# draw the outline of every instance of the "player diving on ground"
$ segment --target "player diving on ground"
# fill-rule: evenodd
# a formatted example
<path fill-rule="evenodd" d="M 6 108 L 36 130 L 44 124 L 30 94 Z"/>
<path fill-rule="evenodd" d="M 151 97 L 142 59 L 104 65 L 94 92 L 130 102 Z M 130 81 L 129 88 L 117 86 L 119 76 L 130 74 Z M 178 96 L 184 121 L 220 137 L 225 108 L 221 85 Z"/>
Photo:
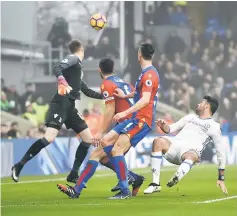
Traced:
<path fill-rule="evenodd" d="M 152 183 L 144 190 L 144 194 L 150 194 L 161 190 L 160 181 L 160 172 L 162 157 L 163 157 L 171 163 L 179 166 L 177 171 L 172 178 L 168 181 L 167 186 L 171 187 L 178 183 L 191 169 L 193 165 L 194 165 L 200 161 L 202 153 L 209 142 L 212 138 L 216 149 L 218 164 L 219 164 L 217 186 L 219 186 L 224 193 L 228 193 L 224 183 L 225 157 L 225 150 L 222 141 L 220 126 L 221 125 L 212 119 L 212 116 L 216 111 L 219 105 L 217 100 L 209 96 L 205 96 L 200 104 L 197 105 L 196 114 L 191 114 L 187 115 L 174 124 L 168 125 L 161 119 L 157 120 L 156 122 L 163 132 L 170 134 L 180 131 L 175 137 L 169 137 L 167 136 L 155 138 L 153 142 L 151 157 Z"/>

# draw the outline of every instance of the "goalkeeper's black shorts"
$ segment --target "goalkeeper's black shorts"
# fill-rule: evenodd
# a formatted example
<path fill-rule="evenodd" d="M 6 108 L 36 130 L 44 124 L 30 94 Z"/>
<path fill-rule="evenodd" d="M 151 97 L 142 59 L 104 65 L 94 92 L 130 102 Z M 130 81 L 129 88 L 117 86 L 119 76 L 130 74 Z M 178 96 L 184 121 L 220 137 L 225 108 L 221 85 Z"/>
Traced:
<path fill-rule="evenodd" d="M 75 107 L 75 100 L 56 94 L 53 98 L 50 104 L 50 106 L 46 117 L 46 121 L 45 126 L 54 128 L 58 130 L 61 129 L 62 125 L 65 124 L 68 129 L 73 129 L 77 134 L 88 128 L 88 127 L 82 116 L 79 112 Z"/>

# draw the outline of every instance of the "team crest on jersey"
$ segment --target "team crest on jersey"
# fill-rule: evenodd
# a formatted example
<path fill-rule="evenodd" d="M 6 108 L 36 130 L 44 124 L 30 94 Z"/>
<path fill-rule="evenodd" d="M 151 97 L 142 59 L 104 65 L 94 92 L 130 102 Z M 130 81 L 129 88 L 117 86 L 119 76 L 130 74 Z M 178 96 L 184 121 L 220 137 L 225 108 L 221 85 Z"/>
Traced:
<path fill-rule="evenodd" d="M 143 123 L 141 122 L 138 124 L 139 128 L 143 127 Z"/>
<path fill-rule="evenodd" d="M 148 77 L 151 78 L 152 76 L 152 74 L 148 74 Z"/>
<path fill-rule="evenodd" d="M 109 95 L 108 91 L 104 91 L 103 94 L 103 95 L 106 99 Z"/>
<path fill-rule="evenodd" d="M 101 89 L 103 90 L 104 89 L 104 85 L 101 85 Z"/>
<path fill-rule="evenodd" d="M 146 80 L 145 84 L 147 85 L 145 86 L 152 86 L 152 81 L 150 80 Z"/>

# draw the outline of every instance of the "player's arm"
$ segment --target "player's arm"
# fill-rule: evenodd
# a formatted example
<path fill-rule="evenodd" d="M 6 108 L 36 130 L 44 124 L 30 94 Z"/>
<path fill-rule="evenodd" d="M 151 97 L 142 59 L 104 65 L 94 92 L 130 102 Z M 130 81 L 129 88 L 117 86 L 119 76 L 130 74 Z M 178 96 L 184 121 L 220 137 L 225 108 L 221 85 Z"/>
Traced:
<path fill-rule="evenodd" d="M 64 59 L 58 64 L 53 68 L 53 71 L 58 80 L 58 93 L 62 95 L 63 95 L 70 92 L 72 89 L 68 84 L 66 80 L 63 75 L 63 71 L 74 65 L 79 61 L 77 57 L 75 56 L 68 56 L 68 57 Z"/>
<path fill-rule="evenodd" d="M 100 128 L 99 133 L 94 137 L 97 139 L 101 139 L 103 135 L 103 134 L 107 132 L 111 124 L 113 117 L 115 113 L 115 99 L 113 95 L 113 94 L 115 87 L 113 84 L 105 80 L 101 86 L 101 92 L 105 101 L 106 107 L 105 109 L 103 122 L 101 127 Z"/>
<path fill-rule="evenodd" d="M 226 163 L 225 150 L 224 146 L 222 142 L 222 137 L 220 128 L 218 127 L 211 136 L 212 139 L 214 143 L 216 150 L 217 159 L 218 163 L 218 175 L 217 186 L 219 186 L 224 193 L 228 193 L 228 192 L 225 186 L 224 181 L 225 163 Z"/>
<path fill-rule="evenodd" d="M 103 95 L 102 94 L 97 92 L 93 90 L 82 80 L 81 85 L 81 91 L 87 96 L 91 98 L 98 99 L 103 99 Z"/>
<path fill-rule="evenodd" d="M 126 99 L 127 98 L 133 98 L 135 93 L 134 89 L 133 92 L 130 93 L 126 95 L 123 91 L 122 89 L 118 88 L 116 89 L 115 90 L 114 95 L 120 98 Z"/>
<path fill-rule="evenodd" d="M 159 119 L 155 121 L 158 126 L 160 127 L 163 132 L 167 134 L 177 132 L 181 130 L 185 125 L 188 119 L 189 117 L 190 119 L 190 115 L 189 115 L 182 117 L 180 120 L 175 123 L 174 123 L 170 125 L 167 124 L 163 119 Z"/>
<path fill-rule="evenodd" d="M 150 101 L 151 93 L 152 92 L 144 92 L 143 91 L 142 96 L 138 102 L 134 105 L 125 111 L 126 116 L 139 110 L 148 105 Z"/>
<path fill-rule="evenodd" d="M 109 102 L 111 103 L 106 103 L 106 106 L 104 114 L 104 118 L 103 123 L 101 128 L 100 133 L 103 134 L 107 132 L 110 126 L 113 119 L 113 117 L 115 113 L 115 102 L 113 101 Z"/>

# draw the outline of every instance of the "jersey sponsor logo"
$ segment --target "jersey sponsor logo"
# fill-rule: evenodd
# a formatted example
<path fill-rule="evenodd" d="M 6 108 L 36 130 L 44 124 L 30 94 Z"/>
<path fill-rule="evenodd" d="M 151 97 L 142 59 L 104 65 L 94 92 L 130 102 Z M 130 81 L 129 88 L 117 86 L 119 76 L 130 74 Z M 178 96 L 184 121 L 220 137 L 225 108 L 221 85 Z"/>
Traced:
<path fill-rule="evenodd" d="M 145 82 L 146 86 L 152 86 L 152 81 L 150 80 L 146 80 Z"/>
<path fill-rule="evenodd" d="M 69 60 L 68 59 L 64 59 L 60 62 L 64 63 L 68 63 Z"/>
<path fill-rule="evenodd" d="M 189 123 L 191 123 L 197 126 L 198 126 L 206 133 L 210 127 L 210 124 L 206 123 L 207 124 L 200 124 L 200 123 L 193 120 L 190 120 Z"/>
<path fill-rule="evenodd" d="M 104 91 L 103 94 L 103 95 L 106 99 L 109 95 L 108 91 Z"/>

